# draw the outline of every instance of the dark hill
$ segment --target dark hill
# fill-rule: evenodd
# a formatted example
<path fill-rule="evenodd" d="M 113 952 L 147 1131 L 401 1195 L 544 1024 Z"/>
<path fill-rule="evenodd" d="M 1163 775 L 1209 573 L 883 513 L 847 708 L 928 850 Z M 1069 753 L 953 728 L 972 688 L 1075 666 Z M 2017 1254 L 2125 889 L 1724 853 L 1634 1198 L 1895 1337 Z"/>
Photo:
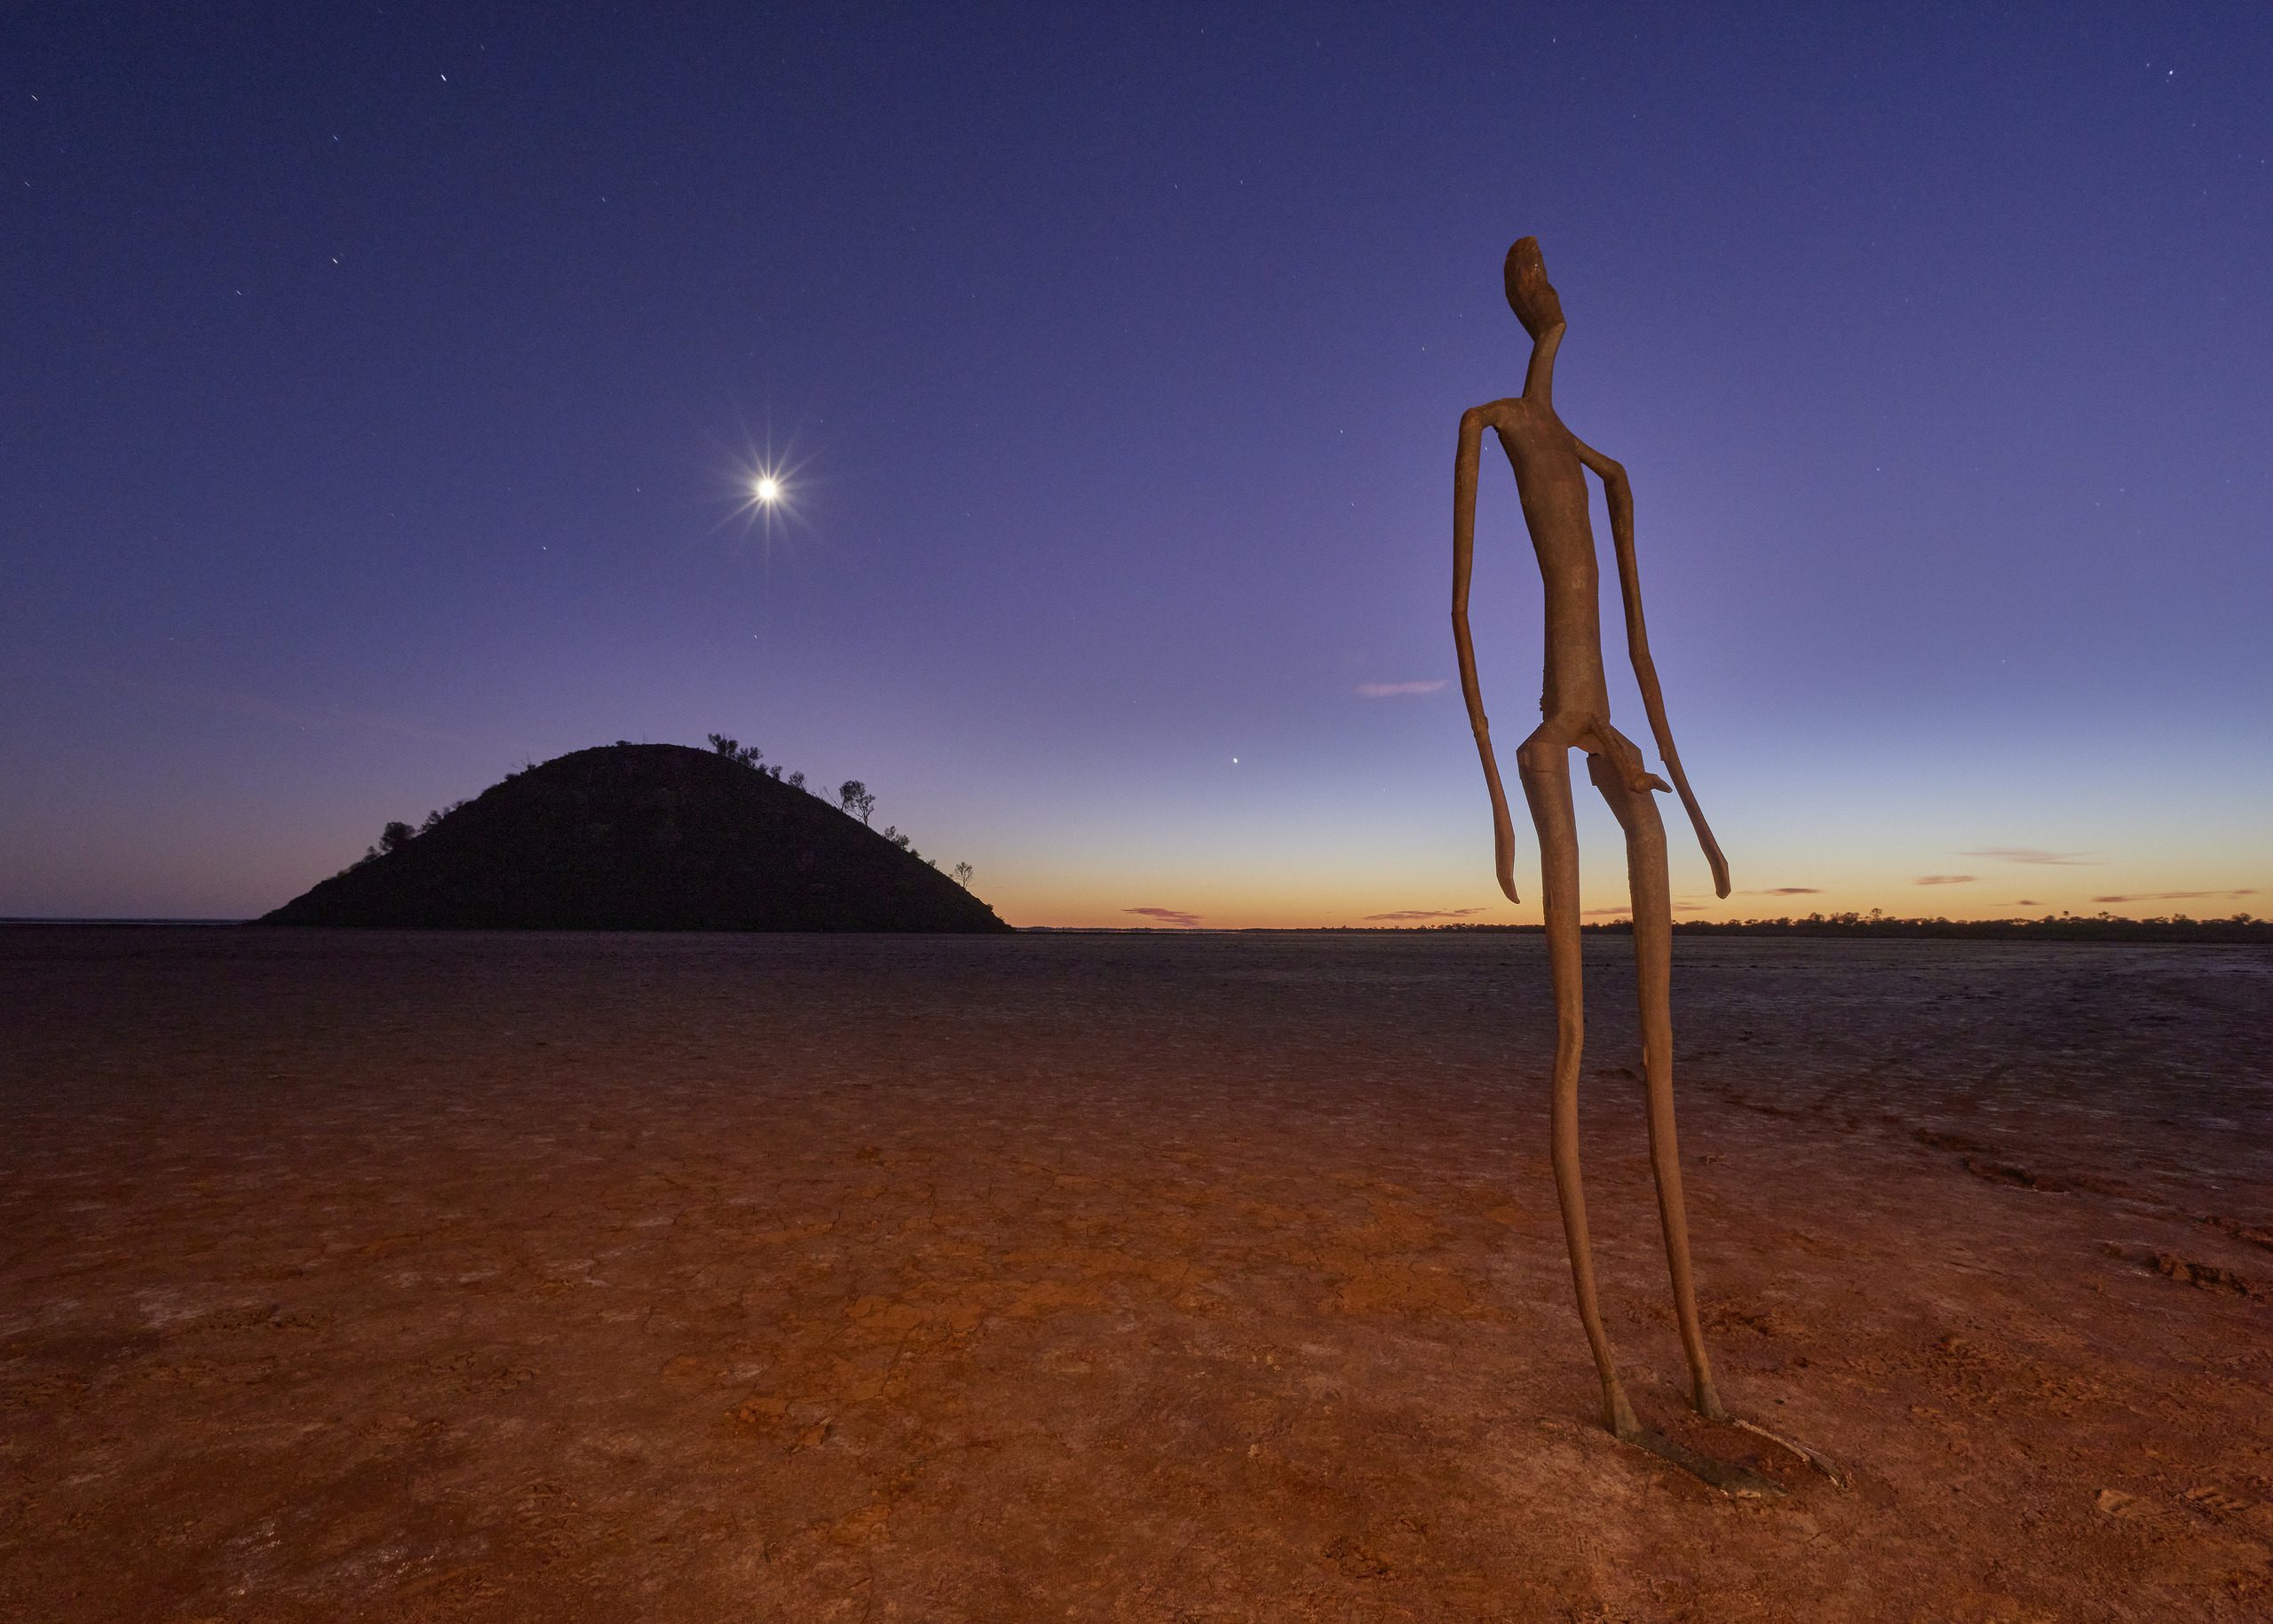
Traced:
<path fill-rule="evenodd" d="M 391 852 L 355 865 L 264 917 L 259 923 L 432 928 L 880 931 L 1005 931 L 1011 928 L 955 882 L 828 803 L 725 756 L 674 745 L 618 745 L 577 751 L 509 777 Z"/>

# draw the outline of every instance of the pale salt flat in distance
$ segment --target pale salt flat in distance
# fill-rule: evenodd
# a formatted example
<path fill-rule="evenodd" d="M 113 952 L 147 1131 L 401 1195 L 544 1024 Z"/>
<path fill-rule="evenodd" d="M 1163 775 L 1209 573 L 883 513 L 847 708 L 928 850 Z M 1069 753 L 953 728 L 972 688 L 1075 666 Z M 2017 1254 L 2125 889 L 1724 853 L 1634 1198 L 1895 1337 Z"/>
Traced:
<path fill-rule="evenodd" d="M 1372 698 L 1423 694 L 1436 692 L 1446 686 L 1448 678 L 1396 682 L 1369 682 L 1358 685 L 1355 691 L 1361 696 Z"/>

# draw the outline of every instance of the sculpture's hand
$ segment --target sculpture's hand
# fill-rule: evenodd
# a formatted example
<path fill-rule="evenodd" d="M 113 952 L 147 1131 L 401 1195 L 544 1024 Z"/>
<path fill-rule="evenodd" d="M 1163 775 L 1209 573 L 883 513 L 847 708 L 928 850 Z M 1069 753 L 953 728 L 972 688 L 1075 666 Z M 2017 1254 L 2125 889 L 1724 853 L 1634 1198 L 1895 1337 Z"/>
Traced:
<path fill-rule="evenodd" d="M 1700 838 L 1714 880 L 1717 898 L 1725 899 L 1730 894 L 1730 881 L 1727 863 L 1716 843 L 1707 829 Z M 1699 812 L 1692 820 L 1701 826 L 1703 819 Z"/>
<path fill-rule="evenodd" d="M 1673 787 L 1649 771 L 1638 748 L 1606 724 L 1595 728 L 1594 741 L 1617 769 L 1627 788 L 1635 793 L 1671 792 Z"/>
<path fill-rule="evenodd" d="M 1519 903 L 1514 875 L 1516 845 L 1512 822 L 1488 733 L 1488 723 L 1479 718 L 1473 729 L 1484 766 L 1493 818 L 1495 874 L 1500 889 L 1511 903 Z"/>

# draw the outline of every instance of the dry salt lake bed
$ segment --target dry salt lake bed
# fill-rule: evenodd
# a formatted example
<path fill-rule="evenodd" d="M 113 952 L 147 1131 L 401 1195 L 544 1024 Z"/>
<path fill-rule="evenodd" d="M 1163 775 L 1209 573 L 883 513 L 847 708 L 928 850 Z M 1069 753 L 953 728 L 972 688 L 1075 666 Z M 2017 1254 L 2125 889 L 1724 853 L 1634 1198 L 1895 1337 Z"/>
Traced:
<path fill-rule="evenodd" d="M 2249 1620 L 2273 1617 L 2273 963 L 2262 947 L 1727 939 L 1676 944 L 1677 1088 L 1701 1292 L 1725 1398 L 1847 1467 L 1845 1489 L 1682 1414 L 1682 1367 L 1651 1203 L 1624 939 L 1591 938 L 1584 1141 L 1609 1324 L 1643 1419 L 1776 1477 L 1782 1497 L 1729 1499 L 1601 1432 L 1548 1168 L 1543 1083 L 1553 1036 L 1539 938 L 1451 934 L 903 938 L 419 935 L 223 928 L 0 929 L 0 1617 L 43 1620 Z"/>

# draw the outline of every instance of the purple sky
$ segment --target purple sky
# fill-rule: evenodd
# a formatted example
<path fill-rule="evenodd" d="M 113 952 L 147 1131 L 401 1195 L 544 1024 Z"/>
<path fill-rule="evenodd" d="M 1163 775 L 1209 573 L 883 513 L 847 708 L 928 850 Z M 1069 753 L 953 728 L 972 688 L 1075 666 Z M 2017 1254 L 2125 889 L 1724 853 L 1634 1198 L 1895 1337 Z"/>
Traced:
<path fill-rule="evenodd" d="M 1526 343 L 1498 290 L 1509 242 L 1536 234 L 1571 319 L 1556 394 L 1567 422 L 1630 469 L 1653 641 L 1681 749 L 1739 890 L 1695 917 L 1880 906 L 1893 913 L 2273 911 L 2273 707 L 2265 630 L 2273 598 L 2273 13 L 2258 5 L 1856 11 L 1585 6 L 1321 11 L 1193 8 L 45 8 L 8 21 L 0 543 L 0 914 L 241 915 L 274 906 L 360 853 L 383 822 L 473 794 L 519 764 L 598 742 L 734 733 L 819 780 L 863 777 L 893 821 L 1018 923 L 1345 923 L 1387 913 L 1535 919 L 1497 898 L 1479 772 L 1448 677 L 1449 463 L 1461 409 L 1520 389 Z M 1505 467 L 1485 468 L 1477 630 L 1496 731 L 1520 739 L 1537 696 L 1539 590 Z M 766 454 L 791 465 L 795 512 L 770 535 L 736 502 Z M 1612 909 L 1623 890 L 1614 825 L 1587 810 L 1588 906 Z M 1646 732 L 1614 639 L 1612 701 L 1628 733 Z M 1676 844 L 1676 896 L 1709 904 L 1702 860 Z"/>

